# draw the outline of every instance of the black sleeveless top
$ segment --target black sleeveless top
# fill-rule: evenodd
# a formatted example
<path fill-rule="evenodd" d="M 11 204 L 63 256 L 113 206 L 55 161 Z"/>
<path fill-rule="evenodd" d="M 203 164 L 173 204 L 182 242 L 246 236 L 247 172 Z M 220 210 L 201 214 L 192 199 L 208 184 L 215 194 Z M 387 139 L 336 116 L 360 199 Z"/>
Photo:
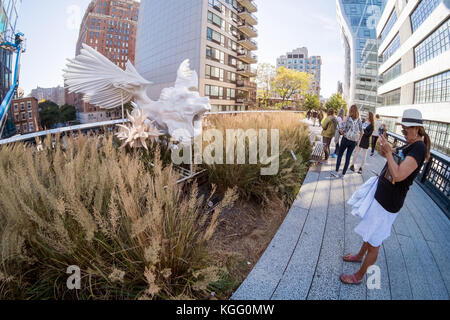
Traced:
<path fill-rule="evenodd" d="M 403 181 L 393 184 L 389 174 L 387 162 L 380 175 L 377 188 L 375 195 L 375 199 L 379 202 L 384 209 L 392 213 L 396 213 L 400 211 L 403 206 L 409 188 L 412 184 L 419 173 L 425 161 L 427 153 L 427 147 L 423 141 L 419 141 L 412 144 L 397 149 L 393 159 L 400 159 L 400 151 L 402 151 L 405 159 L 408 156 L 414 157 L 419 167 Z"/>

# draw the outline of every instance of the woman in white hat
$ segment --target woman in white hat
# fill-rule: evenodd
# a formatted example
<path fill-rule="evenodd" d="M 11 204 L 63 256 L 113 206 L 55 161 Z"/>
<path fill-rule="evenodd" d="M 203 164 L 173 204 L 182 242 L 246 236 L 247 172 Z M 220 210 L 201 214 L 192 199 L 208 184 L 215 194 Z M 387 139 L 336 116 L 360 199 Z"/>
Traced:
<path fill-rule="evenodd" d="M 349 262 L 363 263 L 359 271 L 352 275 L 340 275 L 341 282 L 348 284 L 360 284 L 368 268 L 376 263 L 379 249 L 383 241 L 390 236 L 392 226 L 398 214 L 404 203 L 409 188 L 419 173 L 425 161 L 429 161 L 431 142 L 423 127 L 422 113 L 415 109 L 404 110 L 401 126 L 407 145 L 393 150 L 390 146 L 385 135 L 380 137 L 381 155 L 386 158 L 387 162 L 379 177 L 374 177 L 368 180 L 351 198 L 348 203 L 353 206 L 352 214 L 360 216 L 362 220 L 354 231 L 363 237 L 363 244 L 358 254 L 354 255 L 350 254 L 343 257 L 344 261 Z"/>

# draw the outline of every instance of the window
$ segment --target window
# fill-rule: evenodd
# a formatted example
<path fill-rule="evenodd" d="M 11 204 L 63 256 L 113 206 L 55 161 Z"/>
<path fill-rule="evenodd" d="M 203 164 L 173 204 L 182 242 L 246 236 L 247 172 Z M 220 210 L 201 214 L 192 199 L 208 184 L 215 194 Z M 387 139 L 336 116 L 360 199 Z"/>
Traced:
<path fill-rule="evenodd" d="M 20 105 L 20 110 L 23 111 L 25 110 L 24 102 L 21 102 Z"/>
<path fill-rule="evenodd" d="M 215 14 L 209 11 L 208 12 L 208 22 L 217 26 L 222 29 L 226 28 L 225 27 L 225 21 L 221 18 Z"/>
<path fill-rule="evenodd" d="M 34 127 L 33 123 L 29 123 L 29 130 L 30 132 L 34 132 Z"/>
<path fill-rule="evenodd" d="M 397 90 L 392 91 L 381 96 L 382 98 L 382 104 L 385 106 L 396 105 L 400 104 L 400 101 L 401 89 L 397 89 Z"/>
<path fill-rule="evenodd" d="M 415 83 L 414 100 L 414 104 L 433 103 L 450 102 L 450 70 L 445 72 L 428 78 Z"/>
<path fill-rule="evenodd" d="M 399 61 L 389 69 L 382 75 L 384 83 L 387 83 L 392 80 L 398 77 L 401 73 L 401 61 Z"/>
<path fill-rule="evenodd" d="M 421 25 L 429 16 L 439 4 L 442 0 L 422 0 L 413 12 L 410 17 L 413 34 Z"/>
<path fill-rule="evenodd" d="M 414 49 L 415 53 L 415 63 L 416 67 L 432 59 L 446 51 L 450 49 L 450 19 L 447 19 L 442 25 Z"/>
<path fill-rule="evenodd" d="M 26 113 L 24 112 L 21 113 L 22 119 L 22 121 L 25 121 L 26 119 Z"/>
<path fill-rule="evenodd" d="M 381 39 L 384 40 L 396 22 L 398 18 L 396 13 L 395 8 L 394 9 L 390 16 L 386 25 L 381 33 Z"/>
<path fill-rule="evenodd" d="M 28 112 L 28 119 L 33 119 L 32 112 Z"/>
<path fill-rule="evenodd" d="M 399 34 L 397 34 L 389 45 L 385 50 L 382 55 L 383 61 L 383 63 L 387 61 L 398 49 L 400 46 L 400 39 Z"/>
<path fill-rule="evenodd" d="M 28 110 L 31 110 L 32 108 L 31 102 L 29 101 L 28 100 L 27 105 Z"/>
<path fill-rule="evenodd" d="M 17 113 L 18 109 L 18 105 L 16 102 L 14 105 L 14 111 L 16 111 Z"/>

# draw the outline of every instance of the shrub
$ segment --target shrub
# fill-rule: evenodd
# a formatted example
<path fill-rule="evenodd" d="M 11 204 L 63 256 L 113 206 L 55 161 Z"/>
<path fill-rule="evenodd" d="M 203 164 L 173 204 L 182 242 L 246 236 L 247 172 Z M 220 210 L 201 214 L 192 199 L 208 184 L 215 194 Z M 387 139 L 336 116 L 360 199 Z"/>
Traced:
<path fill-rule="evenodd" d="M 308 168 L 308 162 L 311 152 L 311 147 L 308 135 L 308 128 L 300 122 L 302 115 L 291 113 L 254 113 L 250 114 L 208 116 L 209 127 L 220 130 L 225 138 L 227 129 L 256 129 L 267 129 L 270 138 L 270 129 L 278 129 L 280 136 L 280 168 L 278 174 L 271 176 L 261 176 L 260 169 L 267 166 L 259 163 L 255 165 L 248 164 L 249 146 L 246 142 L 246 164 L 241 165 L 219 164 L 207 165 L 210 183 L 215 184 L 222 190 L 229 188 L 237 188 L 241 198 L 247 199 L 251 198 L 261 201 L 268 201 L 273 197 L 278 197 L 288 202 L 292 202 L 297 193 Z M 291 149 L 297 157 L 297 161 L 292 157 Z M 224 156 L 226 153 L 226 143 L 224 143 Z M 270 142 L 267 150 L 270 150 Z"/>
<path fill-rule="evenodd" d="M 200 195 L 195 185 L 186 193 L 176 182 L 178 177 L 171 166 L 163 167 L 156 152 L 151 172 L 147 169 L 138 153 L 128 153 L 113 146 L 112 137 L 102 138 L 90 138 L 80 135 L 77 140 L 69 139 L 62 145 L 51 148 L 51 140 L 47 140 L 43 151 L 35 152 L 33 148 L 20 144 L 4 147 L 0 149 L 0 215 L 0 299 L 122 299 L 193 298 L 204 295 L 208 284 L 218 279 L 216 269 L 210 266 L 206 245 L 214 231 L 221 210 L 236 200 L 236 192 L 228 190 L 219 206 L 212 212 L 207 212 L 203 205 L 209 202 L 204 195 Z M 71 291 L 66 286 L 68 266 L 80 266 L 82 278 L 80 290 Z"/>

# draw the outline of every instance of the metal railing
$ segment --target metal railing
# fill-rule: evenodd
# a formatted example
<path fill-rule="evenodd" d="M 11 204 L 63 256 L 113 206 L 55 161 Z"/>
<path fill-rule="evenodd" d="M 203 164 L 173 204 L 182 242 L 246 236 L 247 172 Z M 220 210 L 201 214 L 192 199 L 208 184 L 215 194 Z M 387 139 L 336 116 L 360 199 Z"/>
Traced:
<path fill-rule="evenodd" d="M 437 151 L 431 149 L 431 157 L 429 161 L 425 163 L 416 179 L 417 184 L 424 190 L 443 211 L 450 219 L 450 157 L 447 156 Z M 402 146 L 406 144 L 405 138 L 392 132 L 387 132 L 388 140 L 395 145 Z"/>

